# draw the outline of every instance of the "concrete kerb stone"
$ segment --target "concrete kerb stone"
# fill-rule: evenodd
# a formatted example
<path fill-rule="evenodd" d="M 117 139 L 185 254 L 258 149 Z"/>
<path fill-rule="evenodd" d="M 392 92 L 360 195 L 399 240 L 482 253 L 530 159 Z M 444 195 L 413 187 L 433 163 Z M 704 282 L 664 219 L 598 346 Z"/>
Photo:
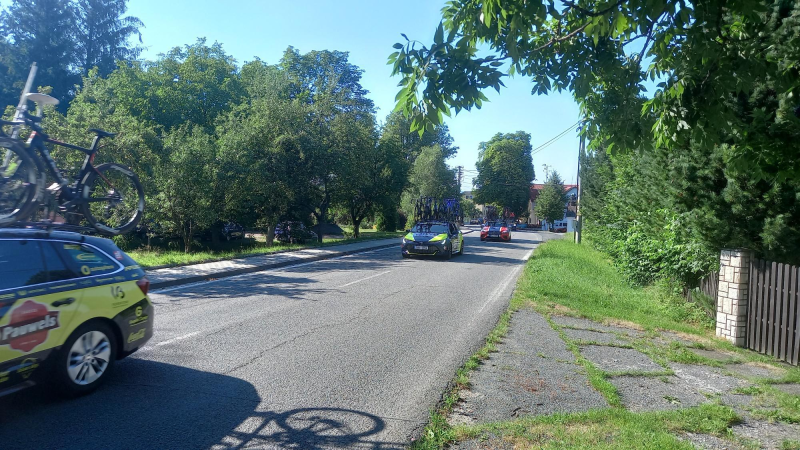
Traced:
<path fill-rule="evenodd" d="M 181 278 L 151 283 L 150 289 L 158 289 L 205 281 L 211 278 L 221 278 L 256 272 L 270 269 L 274 269 L 299 264 L 312 262 L 376 250 L 393 247 L 398 243 L 391 243 L 378 246 L 335 252 L 322 255 L 299 259 L 287 260 L 274 262 L 236 269 L 222 270 L 218 272 L 189 276 Z"/>

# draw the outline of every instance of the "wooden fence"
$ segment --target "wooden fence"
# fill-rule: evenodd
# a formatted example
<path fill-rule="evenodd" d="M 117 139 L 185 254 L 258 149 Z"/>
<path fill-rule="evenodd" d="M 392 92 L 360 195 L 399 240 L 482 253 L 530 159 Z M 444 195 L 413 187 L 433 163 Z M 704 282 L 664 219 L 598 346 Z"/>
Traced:
<path fill-rule="evenodd" d="M 800 355 L 800 313 L 798 309 L 800 285 L 800 268 L 784 264 L 755 259 L 750 262 L 747 325 L 747 346 L 751 349 L 780 359 L 797 366 Z"/>
<path fill-rule="evenodd" d="M 719 281 L 719 272 L 711 272 L 699 281 L 699 286 L 693 289 L 684 289 L 683 293 L 685 298 L 689 301 L 700 304 L 706 309 L 709 316 L 714 317 L 715 312 L 715 308 L 714 306 L 717 298 Z M 692 295 L 698 290 L 710 298 L 711 304 L 707 305 L 701 300 Z"/>

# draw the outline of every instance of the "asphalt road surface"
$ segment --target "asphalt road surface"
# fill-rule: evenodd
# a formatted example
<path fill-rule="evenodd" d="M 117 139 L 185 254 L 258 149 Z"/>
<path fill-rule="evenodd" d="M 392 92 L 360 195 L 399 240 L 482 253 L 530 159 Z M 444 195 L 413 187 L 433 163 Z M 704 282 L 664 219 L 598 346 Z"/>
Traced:
<path fill-rule="evenodd" d="M 465 254 L 449 261 L 400 258 L 399 247 L 163 290 L 150 295 L 156 306 L 155 336 L 143 350 L 118 363 L 111 380 L 92 395 L 74 400 L 58 400 L 41 386 L 0 399 L 0 448 L 132 449 L 225 448 L 404 448 L 418 435 L 458 367 L 480 346 L 506 306 L 524 263 L 539 242 L 554 236 L 548 233 L 514 232 L 512 243 L 480 242 L 477 232 L 465 235 Z"/>

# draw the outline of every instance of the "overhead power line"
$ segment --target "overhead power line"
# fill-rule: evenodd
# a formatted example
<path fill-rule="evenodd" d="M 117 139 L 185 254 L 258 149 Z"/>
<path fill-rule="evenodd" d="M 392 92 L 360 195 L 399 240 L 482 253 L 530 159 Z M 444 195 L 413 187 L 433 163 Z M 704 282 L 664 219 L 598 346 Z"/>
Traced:
<path fill-rule="evenodd" d="M 537 147 L 538 148 L 533 149 L 531 153 L 532 155 L 543 150 L 558 140 L 565 136 L 578 125 L 580 124 L 582 120 L 580 120 L 557 135 L 546 142 Z"/>

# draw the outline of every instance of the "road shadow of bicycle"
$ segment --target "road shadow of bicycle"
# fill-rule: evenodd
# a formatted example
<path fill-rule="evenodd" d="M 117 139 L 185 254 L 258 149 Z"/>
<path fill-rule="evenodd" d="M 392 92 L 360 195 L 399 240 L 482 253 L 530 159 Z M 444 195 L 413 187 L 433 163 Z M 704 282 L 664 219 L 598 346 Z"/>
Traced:
<path fill-rule="evenodd" d="M 90 395 L 72 400 L 60 399 L 42 385 L 0 399 L 0 442 L 3 448 L 105 449 L 112 448 L 206 448 L 229 449 L 257 447 L 301 449 L 346 448 L 369 448 L 376 449 L 401 448 L 405 445 L 371 441 L 370 437 L 384 430 L 387 424 L 380 418 L 364 412 L 332 408 L 304 408 L 281 412 L 259 412 L 262 400 L 255 387 L 250 383 L 235 377 L 132 357 L 120 362 L 107 384 Z"/>
<path fill-rule="evenodd" d="M 220 443 L 211 447 L 216 450 L 246 448 L 328 449 L 335 448 L 394 449 L 406 448 L 402 443 L 382 442 L 369 439 L 385 429 L 385 422 L 377 416 L 359 411 L 336 408 L 300 408 L 281 413 L 269 412 L 257 412 L 252 415 L 238 427 L 222 439 Z"/>

